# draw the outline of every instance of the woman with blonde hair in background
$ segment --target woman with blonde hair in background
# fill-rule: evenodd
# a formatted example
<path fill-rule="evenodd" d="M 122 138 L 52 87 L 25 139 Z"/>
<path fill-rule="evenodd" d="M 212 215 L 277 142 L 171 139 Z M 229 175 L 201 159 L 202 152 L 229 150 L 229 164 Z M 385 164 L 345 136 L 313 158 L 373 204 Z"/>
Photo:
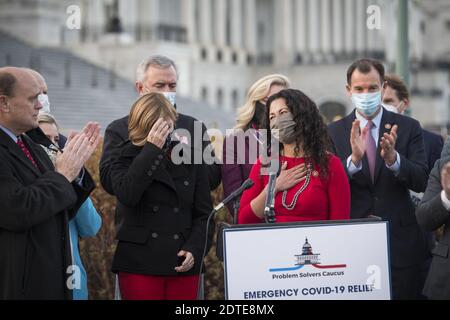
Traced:
<path fill-rule="evenodd" d="M 287 77 L 279 74 L 272 74 L 259 79 L 251 86 L 248 92 L 245 104 L 238 109 L 237 122 L 232 135 L 226 137 L 223 144 L 223 156 L 222 177 L 224 193 L 224 197 L 226 197 L 239 187 L 249 176 L 252 167 L 258 157 L 262 142 L 258 130 L 264 129 L 264 120 L 267 114 L 266 103 L 270 96 L 290 87 L 290 82 Z M 231 205 L 227 208 L 233 213 L 233 209 Z M 235 223 L 238 217 L 233 217 Z"/>

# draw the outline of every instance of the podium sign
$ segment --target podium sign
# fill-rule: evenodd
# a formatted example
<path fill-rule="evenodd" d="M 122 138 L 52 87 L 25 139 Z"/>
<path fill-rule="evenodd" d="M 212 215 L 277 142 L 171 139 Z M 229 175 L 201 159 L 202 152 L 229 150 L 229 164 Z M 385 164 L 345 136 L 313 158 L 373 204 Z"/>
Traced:
<path fill-rule="evenodd" d="M 225 281 L 225 290 L 226 298 L 235 300 L 294 299 L 317 300 L 329 299 L 366 300 L 373 299 L 382 300 L 391 298 L 388 240 L 388 222 L 350 222 L 343 222 L 280 224 L 267 224 L 231 227 L 223 230 Z"/>

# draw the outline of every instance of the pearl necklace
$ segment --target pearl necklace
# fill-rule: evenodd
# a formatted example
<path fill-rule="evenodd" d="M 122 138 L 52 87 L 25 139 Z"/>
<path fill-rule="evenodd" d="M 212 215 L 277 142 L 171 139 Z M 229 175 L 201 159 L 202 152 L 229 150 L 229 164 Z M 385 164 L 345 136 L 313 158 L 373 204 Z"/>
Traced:
<path fill-rule="evenodd" d="M 287 204 L 286 203 L 287 190 L 284 190 L 282 196 L 282 203 L 283 207 L 290 211 L 292 211 L 296 206 L 298 198 L 302 192 L 306 189 L 309 184 L 311 176 L 312 171 L 312 167 L 310 163 L 307 166 L 307 173 L 305 181 L 301 188 L 295 193 L 292 201 L 289 205 Z"/>

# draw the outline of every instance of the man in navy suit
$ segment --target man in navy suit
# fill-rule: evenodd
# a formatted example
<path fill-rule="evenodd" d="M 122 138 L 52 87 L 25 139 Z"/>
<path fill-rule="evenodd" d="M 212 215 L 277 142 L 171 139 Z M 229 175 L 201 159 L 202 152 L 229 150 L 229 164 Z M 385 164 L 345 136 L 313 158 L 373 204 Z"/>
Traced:
<path fill-rule="evenodd" d="M 364 218 L 372 215 L 381 217 L 385 222 L 389 220 L 392 286 L 394 299 L 416 299 L 420 297 L 429 264 L 430 254 L 425 235 L 419 227 L 415 218 L 414 207 L 410 197 L 409 189 L 418 192 L 424 192 L 428 177 L 428 172 L 421 127 L 418 121 L 386 110 L 382 106 L 382 96 L 385 90 L 384 67 L 379 61 L 368 59 L 360 59 L 353 63 L 347 71 L 347 92 L 355 108 L 348 116 L 329 125 L 330 134 L 334 144 L 336 153 L 341 159 L 349 177 L 351 189 L 351 218 Z"/>
<path fill-rule="evenodd" d="M 386 86 L 383 97 L 383 106 L 388 110 L 403 115 L 410 104 L 409 92 L 405 83 L 395 74 L 385 75 Z M 424 140 L 425 152 L 427 157 L 428 169 L 428 173 L 430 173 L 435 163 L 440 157 L 444 142 L 442 136 L 436 134 L 427 130 L 423 129 L 422 130 Z"/>

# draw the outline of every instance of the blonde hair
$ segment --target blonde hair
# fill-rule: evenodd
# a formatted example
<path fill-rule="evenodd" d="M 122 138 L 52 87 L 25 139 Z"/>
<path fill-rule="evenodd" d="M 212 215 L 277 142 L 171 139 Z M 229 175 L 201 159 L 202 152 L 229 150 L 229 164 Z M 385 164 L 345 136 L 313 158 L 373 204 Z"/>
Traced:
<path fill-rule="evenodd" d="M 135 145 L 142 146 L 146 143 L 148 134 L 155 123 L 160 118 L 169 119 L 175 122 L 177 118 L 177 112 L 170 102 L 160 93 L 149 93 L 140 97 L 132 106 L 129 116 L 129 123 L 128 127 L 129 131 L 129 140 Z"/>
<path fill-rule="evenodd" d="M 279 85 L 289 89 L 290 83 L 289 79 L 285 76 L 280 74 L 271 74 L 260 79 L 253 84 L 250 88 L 247 95 L 245 104 L 238 109 L 237 113 L 237 123 L 234 129 L 236 130 L 240 129 L 245 130 L 248 126 L 254 115 L 256 102 L 262 100 L 267 97 L 268 93 L 270 92 L 270 88 L 274 85 Z"/>
<path fill-rule="evenodd" d="M 41 123 L 54 124 L 57 128 L 59 132 L 59 127 L 54 116 L 48 113 L 44 112 L 40 112 L 38 115 L 38 121 L 39 125 Z"/>

